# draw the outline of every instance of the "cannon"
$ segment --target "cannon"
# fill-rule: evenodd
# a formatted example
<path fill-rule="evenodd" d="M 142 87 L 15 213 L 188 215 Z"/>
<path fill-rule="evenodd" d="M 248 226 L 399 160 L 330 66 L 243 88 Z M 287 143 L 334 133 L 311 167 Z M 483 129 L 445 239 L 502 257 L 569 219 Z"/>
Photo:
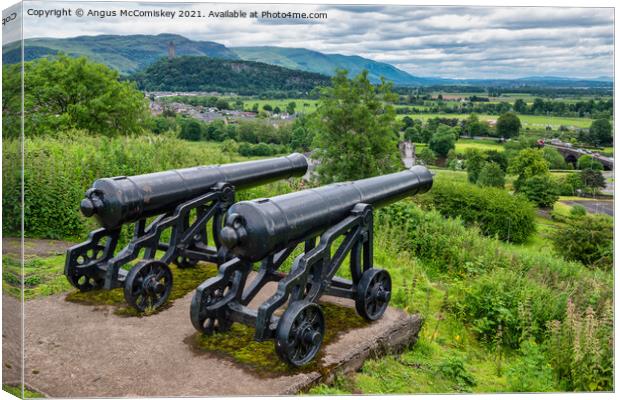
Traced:
<path fill-rule="evenodd" d="M 305 174 L 309 165 L 303 155 L 295 153 L 284 157 L 215 166 L 201 166 L 128 177 L 124 176 L 98 179 L 86 193 L 80 205 L 82 215 L 96 219 L 100 227 L 90 233 L 86 241 L 67 249 L 64 274 L 73 286 L 82 291 L 123 287 L 127 303 L 140 311 L 156 309 L 166 303 L 171 291 L 173 278 L 169 266 L 172 261 L 180 268 L 193 267 L 201 260 L 221 264 L 227 257 L 221 251 L 220 231 L 226 211 L 234 202 L 236 190 L 254 187 L 277 180 Z M 122 227 L 133 223 L 134 233 L 128 244 L 116 252 Z M 122 267 L 139 257 L 143 251 L 143 258 L 128 271 Z"/>
<path fill-rule="evenodd" d="M 432 187 L 433 178 L 429 170 L 420 165 L 405 171 L 351 182 L 338 183 L 270 198 L 238 202 L 230 207 L 220 234 L 223 252 L 229 256 L 219 267 L 218 275 L 203 282 L 195 291 L 190 308 L 191 321 L 196 330 L 207 335 L 228 330 L 233 322 L 255 326 L 255 341 L 275 340 L 275 351 L 281 360 L 295 367 L 302 366 L 311 361 L 319 351 L 325 332 L 325 320 L 317 301 L 324 294 L 353 299 L 357 313 L 368 321 L 378 320 L 387 308 L 391 294 L 391 279 L 387 270 L 373 267 L 373 209 L 428 190 Z M 277 282 L 277 291 L 256 309 L 247 306 L 268 282 Z M 337 270 L 349 255 L 350 280 L 336 276 Z M 279 269 L 298 247 L 302 253 L 294 258 L 289 274 L 282 273 Z M 248 277 L 255 263 L 259 263 L 257 275 L 249 282 Z M 286 306 L 282 314 L 275 315 L 274 311 Z"/>

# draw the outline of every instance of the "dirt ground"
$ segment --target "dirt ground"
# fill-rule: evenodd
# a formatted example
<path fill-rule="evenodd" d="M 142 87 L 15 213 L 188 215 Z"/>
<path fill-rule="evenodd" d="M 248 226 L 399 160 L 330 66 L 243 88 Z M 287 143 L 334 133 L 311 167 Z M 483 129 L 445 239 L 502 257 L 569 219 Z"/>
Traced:
<path fill-rule="evenodd" d="M 124 317 L 114 314 L 114 307 L 85 305 L 65 301 L 65 294 L 39 298 L 25 302 L 25 382 L 31 388 L 52 397 L 218 396 L 227 395 L 265 395 L 294 394 L 327 376 L 325 371 L 349 371 L 359 367 L 366 357 L 414 341 L 421 326 L 421 318 L 390 308 L 381 320 L 361 328 L 344 333 L 326 347 L 322 362 L 324 368 L 320 371 L 283 375 L 264 378 L 221 355 L 198 349 L 194 346 L 195 331 L 189 319 L 189 307 L 193 293 L 189 293 L 162 312 L 146 317 Z M 6 340 L 19 335 L 19 300 L 3 295 L 4 322 L 3 327 L 4 349 L 3 371 L 6 383 L 19 378 L 19 350 L 17 341 Z M 275 287 L 269 287 L 266 292 L 272 293 Z"/>

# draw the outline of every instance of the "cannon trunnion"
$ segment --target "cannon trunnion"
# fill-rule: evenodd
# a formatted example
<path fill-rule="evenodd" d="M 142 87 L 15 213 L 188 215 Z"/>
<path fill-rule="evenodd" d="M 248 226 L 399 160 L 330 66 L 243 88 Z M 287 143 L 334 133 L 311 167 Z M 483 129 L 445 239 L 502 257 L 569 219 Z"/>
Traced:
<path fill-rule="evenodd" d="M 221 264 L 228 257 L 221 252 L 220 231 L 226 211 L 234 202 L 235 190 L 253 187 L 277 180 L 305 174 L 309 165 L 303 155 L 297 153 L 284 157 L 215 166 L 205 166 L 127 177 L 97 179 L 80 204 L 81 212 L 87 217 L 94 217 L 102 227 L 91 232 L 86 241 L 67 250 L 64 274 L 72 285 L 82 291 L 123 287 L 126 301 L 138 310 L 155 309 L 166 303 L 172 287 L 172 275 L 168 266 L 172 261 L 180 268 L 193 267 L 198 261 L 207 261 Z M 127 224 L 134 224 L 134 235 L 125 248 L 116 251 L 122 227 Z M 138 258 L 143 251 L 143 259 L 127 271 L 121 267 Z M 158 251 L 164 253 L 158 258 Z"/>
<path fill-rule="evenodd" d="M 229 208 L 220 236 L 227 259 L 220 267 L 218 275 L 202 283 L 197 289 L 192 300 L 190 314 L 192 323 L 199 332 L 210 334 L 228 330 L 233 321 L 256 326 L 255 341 L 274 339 L 276 352 L 282 360 L 294 366 L 301 366 L 311 361 L 319 351 L 325 332 L 325 323 L 318 299 L 325 294 L 352 299 L 359 315 L 370 321 L 380 318 L 388 306 L 392 289 L 390 275 L 386 270 L 375 268 L 373 264 L 373 209 L 428 190 L 432 187 L 432 174 L 423 166 L 415 166 L 409 170 L 352 182 L 339 183 L 266 199 L 239 202 Z M 266 284 L 273 281 L 278 282 L 276 293 L 255 310 L 247 306 Z M 303 252 L 294 259 L 289 274 L 277 271 L 299 246 L 303 247 Z M 348 256 L 352 280 L 345 280 L 334 275 Z M 258 273 L 252 282 L 245 284 L 255 262 L 260 262 Z M 283 315 L 277 316 L 273 312 L 286 305 Z"/>

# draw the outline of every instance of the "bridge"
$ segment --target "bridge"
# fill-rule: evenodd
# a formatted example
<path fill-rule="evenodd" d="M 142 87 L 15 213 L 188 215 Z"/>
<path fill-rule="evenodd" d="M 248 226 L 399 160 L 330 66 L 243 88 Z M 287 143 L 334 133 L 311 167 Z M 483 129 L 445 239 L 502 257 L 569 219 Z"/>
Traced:
<path fill-rule="evenodd" d="M 599 153 L 573 147 L 570 144 L 557 141 L 546 142 L 542 145 L 551 147 L 557 149 L 561 153 L 564 158 L 566 162 L 569 162 L 575 165 L 579 157 L 586 155 L 590 156 L 594 159 L 598 161 L 604 166 L 605 170 L 613 170 L 614 160 L 612 157 L 608 157 L 600 155 Z"/>

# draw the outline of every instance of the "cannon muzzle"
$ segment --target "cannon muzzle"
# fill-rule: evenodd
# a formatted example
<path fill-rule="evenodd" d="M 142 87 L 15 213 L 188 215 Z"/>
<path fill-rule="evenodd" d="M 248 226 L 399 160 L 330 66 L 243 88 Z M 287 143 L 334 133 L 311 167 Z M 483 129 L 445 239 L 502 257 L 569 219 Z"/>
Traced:
<path fill-rule="evenodd" d="M 376 208 L 392 203 L 407 197 L 428 191 L 432 186 L 433 179 L 429 170 L 422 166 L 415 166 L 406 171 L 349 182 L 337 183 L 314 189 L 310 189 L 265 199 L 239 202 L 230 207 L 225 224 L 220 235 L 223 243 L 231 252 L 240 258 L 251 261 L 258 261 L 274 251 L 285 248 L 296 241 L 300 241 L 325 229 L 346 217 L 356 204 L 363 203 L 369 204 Z"/>

